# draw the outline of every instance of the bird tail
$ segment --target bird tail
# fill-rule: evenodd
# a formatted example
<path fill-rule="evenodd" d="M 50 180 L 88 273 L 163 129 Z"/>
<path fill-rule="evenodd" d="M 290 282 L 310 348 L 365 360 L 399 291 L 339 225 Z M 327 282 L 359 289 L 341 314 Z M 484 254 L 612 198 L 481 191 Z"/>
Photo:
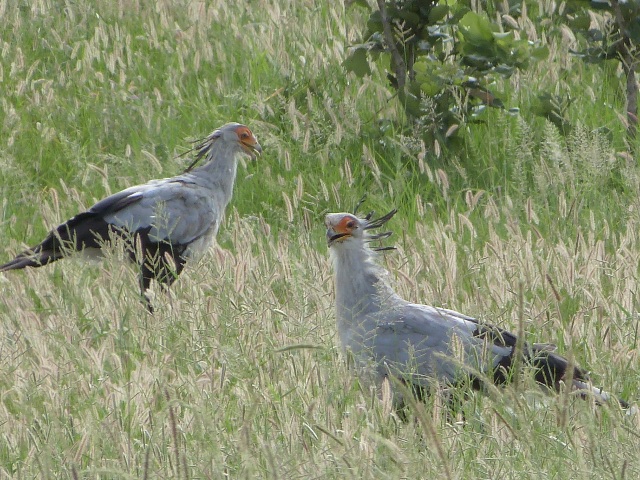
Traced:
<path fill-rule="evenodd" d="M 95 213 L 90 211 L 79 214 L 52 230 L 41 243 L 22 252 L 12 260 L 0 266 L 0 272 L 31 267 L 37 268 L 59 260 L 72 252 L 91 247 L 100 248 L 98 238 L 108 238 L 103 234 L 109 225 Z"/>
<path fill-rule="evenodd" d="M 612 401 L 617 401 L 621 408 L 628 411 L 637 410 L 631 408 L 628 402 L 613 395 L 597 387 L 593 386 L 590 382 L 578 379 L 574 379 L 572 382 L 573 389 L 579 392 L 582 398 L 593 398 L 596 404 L 601 405 Z"/>
<path fill-rule="evenodd" d="M 532 344 L 530 361 L 537 370 L 535 377 L 538 382 L 559 391 L 560 385 L 571 378 L 571 385 L 573 390 L 578 392 L 583 399 L 593 398 L 596 404 L 601 405 L 613 401 L 617 401 L 621 408 L 629 410 L 629 403 L 603 390 L 592 385 L 589 379 L 588 372 L 573 364 L 566 358 L 554 352 L 556 346 L 547 344 Z"/>
<path fill-rule="evenodd" d="M 22 269 L 29 267 L 39 267 L 46 265 L 59 259 L 61 257 L 56 255 L 52 252 L 45 251 L 35 252 L 31 250 L 21 253 L 12 260 L 0 266 L 0 272 Z"/>

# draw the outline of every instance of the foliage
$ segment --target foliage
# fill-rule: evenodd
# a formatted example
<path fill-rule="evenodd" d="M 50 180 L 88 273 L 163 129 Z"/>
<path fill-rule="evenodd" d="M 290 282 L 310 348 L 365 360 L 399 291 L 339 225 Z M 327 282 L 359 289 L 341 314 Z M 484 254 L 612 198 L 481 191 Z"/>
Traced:
<path fill-rule="evenodd" d="M 636 71 L 640 62 L 640 4 L 637 0 L 623 1 L 613 0 L 611 1 L 595 1 L 589 2 L 592 8 L 587 8 L 581 4 L 587 2 L 570 2 L 566 14 L 567 25 L 575 32 L 583 35 L 589 41 L 589 47 L 572 52 L 587 62 L 600 64 L 609 60 L 619 61 L 626 76 L 627 118 L 627 132 L 630 140 L 635 139 L 638 113 L 637 103 L 638 89 L 636 78 Z"/>
<path fill-rule="evenodd" d="M 514 71 L 527 69 L 531 62 L 545 59 L 548 55 L 548 48 L 540 44 L 534 44 L 514 30 L 506 32 L 485 15 L 470 10 L 467 2 L 457 1 L 386 0 L 378 2 L 378 9 L 372 8 L 362 42 L 351 46 L 350 54 L 344 61 L 345 68 L 361 77 L 371 73 L 371 64 L 381 60 L 386 66 L 387 76 L 409 118 L 420 123 L 429 133 L 428 138 L 442 140 L 454 133 L 461 123 L 471 121 L 479 115 L 486 106 L 504 108 L 503 102 L 488 89 L 496 77 L 509 77 Z"/>
<path fill-rule="evenodd" d="M 626 78 L 626 87 L 627 107 L 625 125 L 627 132 L 627 147 L 634 138 L 637 120 L 637 88 L 635 73 L 638 63 L 638 42 L 640 34 L 640 2 L 599 0 L 589 1 L 572 0 L 567 2 L 558 3 L 538 2 L 511 2 L 496 5 L 505 27 L 519 29 L 526 25 L 529 30 L 534 30 L 552 40 L 568 39 L 568 44 L 561 46 L 588 64 L 603 66 L 616 62 L 621 66 Z M 537 95 L 537 99 L 533 104 L 532 112 L 552 122 L 564 136 L 569 134 L 574 127 L 568 114 L 574 93 L 556 83 L 544 87 Z M 615 73 L 615 66 L 604 70 Z M 605 126 L 606 132 L 611 130 Z M 485 6 L 489 8 L 489 2 Z"/>

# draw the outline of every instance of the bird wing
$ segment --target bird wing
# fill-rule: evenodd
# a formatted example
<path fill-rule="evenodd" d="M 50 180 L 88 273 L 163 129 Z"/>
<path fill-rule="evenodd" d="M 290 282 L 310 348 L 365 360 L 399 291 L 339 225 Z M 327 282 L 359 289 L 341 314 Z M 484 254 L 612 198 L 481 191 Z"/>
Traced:
<path fill-rule="evenodd" d="M 455 383 L 466 378 L 478 380 L 477 373 L 484 373 L 498 385 L 509 381 L 511 369 L 515 360 L 517 336 L 503 329 L 479 322 L 475 319 L 451 310 L 437 308 L 424 305 L 408 304 L 394 313 L 395 319 L 389 322 L 379 322 L 376 334 L 375 348 L 379 359 L 385 358 L 385 368 L 395 368 L 397 374 L 417 385 L 425 386 L 433 376 L 448 383 Z M 574 382 L 588 382 L 588 373 L 554 351 L 556 345 L 540 343 L 522 344 L 522 359 L 536 370 L 534 376 L 537 382 L 557 390 L 560 382 L 570 375 Z"/>
<path fill-rule="evenodd" d="M 436 377 L 448 382 L 455 382 L 462 372 L 485 372 L 494 368 L 504 359 L 512 355 L 515 345 L 515 337 L 507 332 L 497 328 L 483 325 L 473 318 L 454 311 L 416 304 L 407 304 L 399 310 L 392 311 L 394 320 L 379 322 L 376 330 L 375 347 L 378 358 L 383 357 L 391 365 L 396 365 L 406 378 L 406 372 L 413 373 L 413 380 L 424 385 L 426 378 L 420 381 L 421 377 Z"/>
<path fill-rule="evenodd" d="M 128 192 L 128 198 L 135 199 L 121 208 L 113 208 L 108 198 L 98 203 L 89 210 L 102 215 L 107 223 L 124 229 L 131 233 L 148 232 L 149 239 L 154 242 L 167 242 L 173 245 L 188 245 L 212 230 L 214 235 L 217 230 L 220 213 L 208 188 L 181 177 L 150 182 L 144 185 L 125 190 L 122 194 Z"/>
<path fill-rule="evenodd" d="M 23 252 L 7 263 L 0 266 L 0 271 L 4 271 L 48 264 L 65 256 L 65 251 L 78 251 L 91 248 L 101 248 L 103 241 L 109 239 L 113 228 L 133 234 L 146 234 L 150 242 L 168 242 L 181 253 L 191 243 L 205 235 L 215 235 L 218 227 L 219 211 L 209 189 L 183 176 L 152 181 L 145 184 L 131 187 L 110 196 L 98 202 L 86 211 L 75 216 L 52 230 L 40 244 Z"/>
<path fill-rule="evenodd" d="M 109 224 L 104 221 L 104 215 L 108 212 L 124 209 L 141 200 L 140 195 L 136 195 L 133 189 L 127 189 L 103 199 L 88 210 L 77 215 L 53 229 L 41 243 L 19 254 L 12 260 L 0 266 L 0 271 L 5 271 L 30 267 L 42 266 L 62 258 L 67 250 L 77 251 L 89 248 L 100 248 L 100 239 L 108 238 L 108 228 Z"/>

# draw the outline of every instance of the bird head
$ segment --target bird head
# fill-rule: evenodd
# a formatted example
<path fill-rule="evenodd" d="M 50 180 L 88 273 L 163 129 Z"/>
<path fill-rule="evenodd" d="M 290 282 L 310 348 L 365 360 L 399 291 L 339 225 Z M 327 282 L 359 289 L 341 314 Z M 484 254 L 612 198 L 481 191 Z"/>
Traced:
<path fill-rule="evenodd" d="M 254 161 L 258 155 L 262 154 L 262 148 L 249 128 L 244 125 L 234 123 L 226 125 L 219 130 L 225 132 L 225 129 L 229 129 L 231 133 L 228 134 L 230 141 L 237 141 L 243 152 L 250 156 Z"/>
<path fill-rule="evenodd" d="M 212 149 L 213 145 L 222 142 L 233 147 L 237 147 L 237 151 L 246 154 L 255 160 L 262 152 L 262 148 L 256 138 L 248 127 L 238 123 L 228 123 L 212 132 L 209 136 L 202 140 L 198 140 L 195 147 L 191 151 L 195 150 L 197 152 L 194 160 L 185 172 L 191 171 L 200 160 L 206 157 Z"/>
<path fill-rule="evenodd" d="M 355 240 L 359 240 L 368 241 L 387 238 L 393 233 L 391 231 L 371 235 L 366 231 L 381 227 L 394 216 L 398 210 L 394 209 L 378 219 L 372 219 L 374 212 L 371 212 L 364 217 L 360 218 L 353 214 L 347 213 L 331 213 L 325 216 L 325 220 L 327 241 L 329 248 Z M 393 247 L 381 247 L 373 250 L 386 250 L 393 249 Z"/>

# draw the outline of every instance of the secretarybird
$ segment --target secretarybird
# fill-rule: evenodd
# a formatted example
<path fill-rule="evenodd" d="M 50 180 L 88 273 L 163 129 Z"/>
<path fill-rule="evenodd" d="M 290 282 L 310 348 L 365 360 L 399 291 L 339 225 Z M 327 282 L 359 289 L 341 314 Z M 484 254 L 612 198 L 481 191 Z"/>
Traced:
<path fill-rule="evenodd" d="M 391 247 L 371 248 L 368 242 L 390 236 L 391 232 L 372 234 L 368 232 L 384 225 L 397 211 L 393 210 L 380 218 L 372 220 L 373 212 L 361 219 L 350 213 L 330 213 L 325 218 L 327 239 L 334 270 L 337 328 L 340 341 L 344 351 L 353 353 L 359 374 L 366 384 L 381 385 L 385 379 L 392 377 L 391 386 L 394 390 L 394 407 L 400 411 L 404 405 L 403 392 L 409 391 L 421 400 L 436 383 L 449 388 L 465 384 L 480 390 L 486 379 L 500 385 L 509 381 L 514 373 L 513 366 L 526 364 L 531 366 L 537 382 L 557 391 L 565 381 L 583 397 L 593 397 L 596 403 L 601 404 L 610 400 L 611 395 L 591 385 L 586 372 L 555 352 L 554 345 L 518 343 L 516 335 L 452 310 L 411 303 L 400 297 L 387 282 L 388 272 L 375 263 L 375 250 L 387 250 Z M 617 399 L 621 407 L 628 408 L 628 403 Z M 407 388 L 396 388 L 403 383 Z"/>
<path fill-rule="evenodd" d="M 238 157 L 243 153 L 255 159 L 263 150 L 249 128 L 238 123 L 228 123 L 213 132 L 194 147 L 195 158 L 185 172 L 178 176 L 155 180 L 128 188 L 106 198 L 52 230 L 41 243 L 19 254 L 12 260 L 0 266 L 0 272 L 28 267 L 41 267 L 79 251 L 98 253 L 114 238 L 124 239 L 130 260 L 140 265 L 140 288 L 149 310 L 154 311 L 146 294 L 152 279 L 168 287 L 183 270 L 187 257 L 204 252 L 213 244 L 225 209 L 231 199 L 237 170 Z M 195 168 L 200 161 L 206 162 L 201 166 Z"/>

